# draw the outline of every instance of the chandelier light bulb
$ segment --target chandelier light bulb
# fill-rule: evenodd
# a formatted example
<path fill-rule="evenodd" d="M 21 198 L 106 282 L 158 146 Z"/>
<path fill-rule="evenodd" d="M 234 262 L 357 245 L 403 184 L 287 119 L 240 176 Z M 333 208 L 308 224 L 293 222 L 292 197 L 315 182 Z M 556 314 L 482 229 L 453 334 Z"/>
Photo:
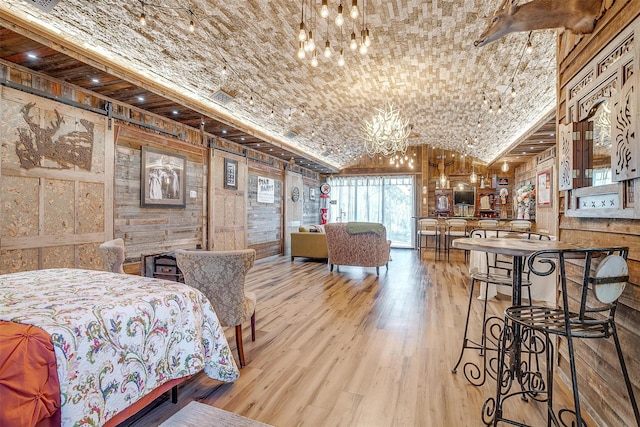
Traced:
<path fill-rule="evenodd" d="M 301 22 L 300 25 L 300 30 L 298 36 L 298 40 L 303 42 L 304 41 L 306 40 L 306 32 L 304 22 Z"/>
<path fill-rule="evenodd" d="M 335 24 L 339 27 L 340 27 L 344 24 L 344 20 L 343 13 L 342 14 L 343 8 L 341 2 L 338 7 L 338 13 L 335 19 Z"/>
<path fill-rule="evenodd" d="M 352 5 L 350 13 L 350 17 L 355 20 L 356 19 L 358 18 L 359 14 L 359 12 L 357 4 L 357 0 L 353 0 L 352 3 Z"/>
<path fill-rule="evenodd" d="M 351 34 L 350 49 L 352 50 L 356 50 L 357 48 L 357 43 L 356 36 L 355 32 L 352 32 Z"/>
<path fill-rule="evenodd" d="M 340 55 L 338 59 L 338 65 L 341 67 L 345 65 L 345 61 L 343 53 L 343 49 L 340 50 Z"/>
<path fill-rule="evenodd" d="M 324 57 L 328 58 L 331 57 L 332 54 L 329 40 L 327 40 L 325 44 L 324 55 Z"/>
<path fill-rule="evenodd" d="M 314 51 L 313 54 L 311 62 L 312 67 L 316 67 L 318 66 L 317 51 Z"/>
<path fill-rule="evenodd" d="M 306 47 L 305 45 L 305 50 L 308 50 L 306 51 L 311 52 L 315 50 L 315 43 L 313 37 L 313 33 L 310 29 Z"/>
<path fill-rule="evenodd" d="M 327 0 L 322 0 L 322 4 L 320 14 L 322 18 L 327 18 L 329 15 L 329 11 L 328 7 Z"/>

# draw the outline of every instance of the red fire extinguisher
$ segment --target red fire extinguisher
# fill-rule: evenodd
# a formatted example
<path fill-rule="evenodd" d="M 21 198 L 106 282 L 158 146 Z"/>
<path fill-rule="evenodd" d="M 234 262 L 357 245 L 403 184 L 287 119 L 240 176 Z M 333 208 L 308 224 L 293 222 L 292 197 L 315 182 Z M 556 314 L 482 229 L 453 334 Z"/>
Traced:
<path fill-rule="evenodd" d="M 325 182 L 320 186 L 320 190 L 321 194 L 320 193 L 321 205 L 320 211 L 321 217 L 321 224 L 326 224 L 328 221 L 328 204 L 330 197 L 329 195 L 330 191 L 330 185 Z"/>

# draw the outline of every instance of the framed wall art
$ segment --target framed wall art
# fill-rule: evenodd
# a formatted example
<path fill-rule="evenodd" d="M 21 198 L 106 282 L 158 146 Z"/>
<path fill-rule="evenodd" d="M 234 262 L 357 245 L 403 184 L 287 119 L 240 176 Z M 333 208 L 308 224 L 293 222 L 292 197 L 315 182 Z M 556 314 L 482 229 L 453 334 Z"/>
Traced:
<path fill-rule="evenodd" d="M 237 180 L 238 164 L 236 160 L 225 158 L 224 163 L 224 189 L 230 189 L 237 190 L 238 185 Z"/>
<path fill-rule="evenodd" d="M 545 170 L 537 174 L 537 180 L 536 199 L 538 207 L 550 207 L 552 203 L 552 181 L 551 170 Z"/>
<path fill-rule="evenodd" d="M 143 146 L 141 152 L 141 207 L 159 207 L 182 208 L 186 207 L 186 200 L 185 196 L 186 188 L 186 156 L 164 151 L 149 147 Z"/>

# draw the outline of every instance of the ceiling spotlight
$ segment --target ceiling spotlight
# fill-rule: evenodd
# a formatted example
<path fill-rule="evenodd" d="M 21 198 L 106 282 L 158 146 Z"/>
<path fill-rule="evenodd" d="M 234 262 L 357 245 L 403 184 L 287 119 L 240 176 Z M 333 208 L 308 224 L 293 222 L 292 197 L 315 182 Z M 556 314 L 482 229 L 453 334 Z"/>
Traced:
<path fill-rule="evenodd" d="M 356 19 L 358 18 L 359 14 L 359 12 L 357 4 L 357 0 L 353 0 L 352 2 L 352 6 L 350 12 L 350 17 L 355 20 Z"/>

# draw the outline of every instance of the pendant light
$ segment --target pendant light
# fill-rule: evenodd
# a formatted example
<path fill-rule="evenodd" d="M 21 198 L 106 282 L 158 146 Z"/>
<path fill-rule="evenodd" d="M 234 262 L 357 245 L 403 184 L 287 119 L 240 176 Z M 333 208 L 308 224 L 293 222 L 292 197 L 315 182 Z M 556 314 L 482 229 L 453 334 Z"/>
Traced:
<path fill-rule="evenodd" d="M 501 167 L 501 171 L 504 172 L 508 172 L 509 170 L 509 166 L 507 162 L 506 163 L 506 159 Z"/>
<path fill-rule="evenodd" d="M 359 15 L 359 11 L 357 5 L 357 0 L 353 0 L 352 2 L 352 6 L 350 12 L 350 17 L 355 20 L 356 19 L 357 19 Z"/>
<path fill-rule="evenodd" d="M 322 4 L 320 14 L 322 18 L 327 18 L 329 15 L 329 11 L 328 7 L 327 0 L 322 0 Z"/>
<path fill-rule="evenodd" d="M 342 3 L 341 1 L 338 7 L 338 13 L 335 19 L 335 24 L 339 27 L 340 27 L 344 24 L 343 9 Z"/>

